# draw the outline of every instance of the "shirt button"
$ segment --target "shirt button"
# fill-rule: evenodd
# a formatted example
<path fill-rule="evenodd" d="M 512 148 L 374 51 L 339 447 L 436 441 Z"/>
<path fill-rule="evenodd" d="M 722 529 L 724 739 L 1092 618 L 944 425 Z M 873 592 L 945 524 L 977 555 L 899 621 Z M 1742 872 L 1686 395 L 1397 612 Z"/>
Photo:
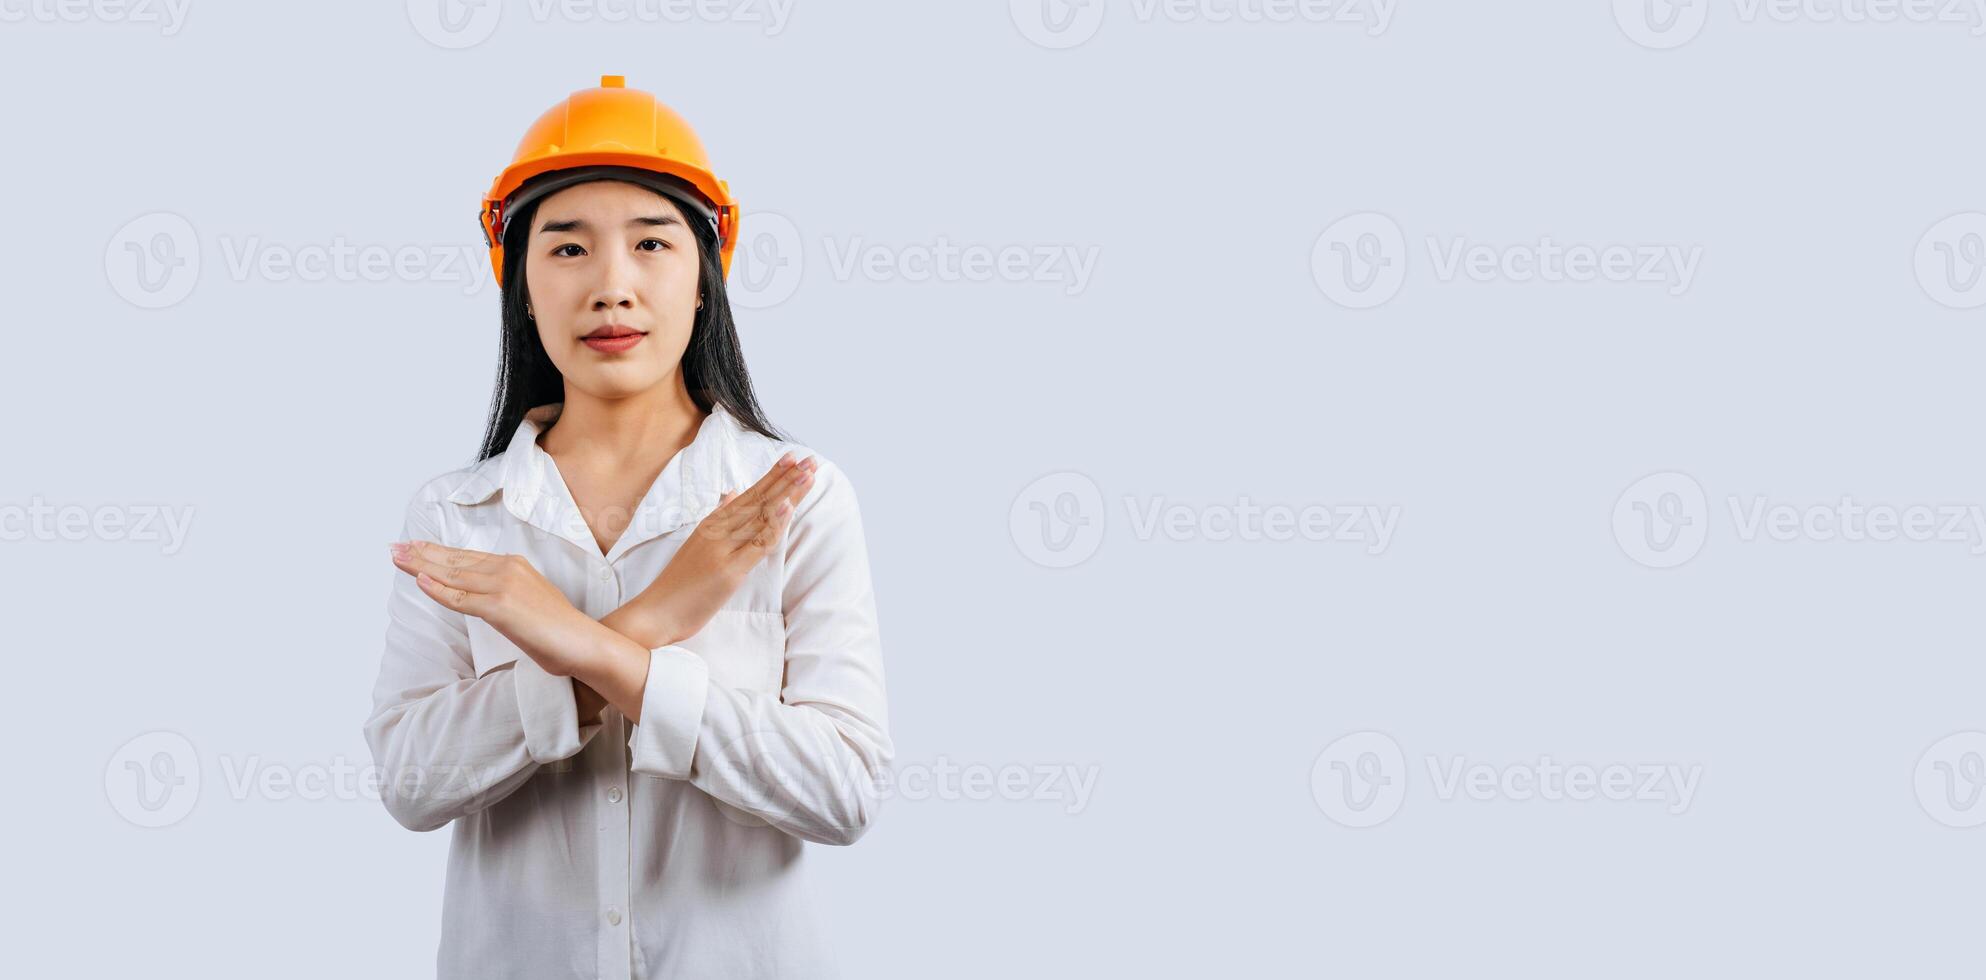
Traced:
<path fill-rule="evenodd" d="M 617 786 L 611 788 L 608 792 L 607 797 L 610 803 L 618 804 L 622 798 L 622 790 Z"/>
<path fill-rule="evenodd" d="M 610 924 L 618 926 L 621 922 L 621 915 L 618 909 L 610 908 L 607 912 L 607 918 Z"/>
<path fill-rule="evenodd" d="M 613 572 L 611 568 L 603 566 L 599 569 L 598 577 L 604 582 L 610 582 L 613 578 Z"/>

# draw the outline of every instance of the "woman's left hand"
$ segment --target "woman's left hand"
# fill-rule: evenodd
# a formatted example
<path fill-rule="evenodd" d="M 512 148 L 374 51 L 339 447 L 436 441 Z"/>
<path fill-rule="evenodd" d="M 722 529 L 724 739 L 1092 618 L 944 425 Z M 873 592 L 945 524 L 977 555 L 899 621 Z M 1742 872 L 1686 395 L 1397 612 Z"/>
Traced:
<path fill-rule="evenodd" d="M 590 633 L 599 629 L 599 624 L 576 609 L 564 594 L 523 557 L 451 548 L 433 542 L 413 541 L 393 545 L 393 563 L 405 573 L 416 576 L 420 588 L 443 607 L 484 620 L 554 676 L 572 676 L 594 641 Z"/>

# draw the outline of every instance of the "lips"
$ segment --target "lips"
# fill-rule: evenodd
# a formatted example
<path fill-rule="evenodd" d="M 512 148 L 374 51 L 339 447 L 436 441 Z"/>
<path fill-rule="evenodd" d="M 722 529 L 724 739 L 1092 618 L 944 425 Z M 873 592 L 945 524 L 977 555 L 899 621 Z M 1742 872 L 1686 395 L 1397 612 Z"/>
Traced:
<path fill-rule="evenodd" d="M 639 343 L 647 334 L 623 325 L 611 324 L 594 329 L 580 339 L 590 349 L 603 353 L 618 353 L 627 351 Z"/>
<path fill-rule="evenodd" d="M 611 324 L 596 328 L 581 339 L 613 339 L 622 337 L 643 335 L 645 333 L 623 325 Z"/>

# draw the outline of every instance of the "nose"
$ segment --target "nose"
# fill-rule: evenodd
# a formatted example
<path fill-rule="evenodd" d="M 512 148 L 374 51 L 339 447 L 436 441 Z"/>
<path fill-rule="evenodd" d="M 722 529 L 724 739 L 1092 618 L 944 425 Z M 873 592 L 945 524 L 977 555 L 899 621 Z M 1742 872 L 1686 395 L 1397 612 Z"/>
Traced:
<path fill-rule="evenodd" d="M 604 287 L 595 293 L 591 307 L 593 311 L 598 312 L 613 309 L 632 309 L 634 305 L 634 294 L 625 287 Z"/>
<path fill-rule="evenodd" d="M 636 295 L 633 285 L 634 272 L 631 258 L 610 254 L 606 261 L 601 264 L 601 277 L 590 299 L 590 310 L 598 312 L 614 309 L 634 309 Z"/>

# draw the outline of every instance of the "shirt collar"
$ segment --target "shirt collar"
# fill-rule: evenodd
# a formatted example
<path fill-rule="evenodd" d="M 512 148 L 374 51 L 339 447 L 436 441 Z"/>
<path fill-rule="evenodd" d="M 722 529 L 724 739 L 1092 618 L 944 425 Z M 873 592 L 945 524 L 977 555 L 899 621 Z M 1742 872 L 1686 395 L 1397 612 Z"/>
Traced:
<path fill-rule="evenodd" d="M 742 429 L 733 415 L 714 403 L 690 444 L 669 461 L 636 508 L 634 517 L 606 556 L 611 562 L 631 548 L 703 518 L 717 506 L 724 491 L 743 488 L 744 471 L 738 436 Z M 485 460 L 447 499 L 462 506 L 482 503 L 501 491 L 503 508 L 519 520 L 597 553 L 597 546 L 551 457 L 537 443 L 537 438 L 561 414 L 563 403 L 551 403 L 530 409 L 519 424 L 505 452 Z"/>

